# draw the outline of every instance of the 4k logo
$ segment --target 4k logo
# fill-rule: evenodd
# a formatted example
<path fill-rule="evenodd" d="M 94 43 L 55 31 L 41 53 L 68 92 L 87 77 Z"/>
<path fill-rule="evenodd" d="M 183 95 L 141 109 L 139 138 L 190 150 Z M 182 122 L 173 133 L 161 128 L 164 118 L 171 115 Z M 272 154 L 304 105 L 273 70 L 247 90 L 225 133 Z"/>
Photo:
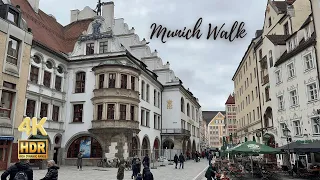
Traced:
<path fill-rule="evenodd" d="M 31 140 L 18 140 L 18 148 L 19 150 L 18 155 L 18 159 L 48 159 L 48 141 L 46 138 L 45 140 L 41 139 L 33 139 Z M 47 136 L 47 133 L 43 127 L 47 119 L 46 117 L 42 118 L 38 124 L 38 119 L 35 117 L 32 118 L 32 120 L 28 117 L 23 120 L 23 122 L 18 126 L 18 131 L 22 132 L 26 132 L 26 133 L 29 137 L 31 133 L 33 136 L 37 135 L 38 130 L 43 136 Z M 32 126 L 30 126 L 31 120 L 32 122 Z"/>

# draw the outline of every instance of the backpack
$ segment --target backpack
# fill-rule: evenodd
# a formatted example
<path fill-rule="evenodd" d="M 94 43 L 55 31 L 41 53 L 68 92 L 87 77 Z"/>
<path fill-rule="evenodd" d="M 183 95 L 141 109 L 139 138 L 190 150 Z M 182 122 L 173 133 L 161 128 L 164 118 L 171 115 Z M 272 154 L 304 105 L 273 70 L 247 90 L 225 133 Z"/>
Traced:
<path fill-rule="evenodd" d="M 20 171 L 15 175 L 14 180 L 28 180 L 28 178 L 27 174 L 23 171 Z"/>

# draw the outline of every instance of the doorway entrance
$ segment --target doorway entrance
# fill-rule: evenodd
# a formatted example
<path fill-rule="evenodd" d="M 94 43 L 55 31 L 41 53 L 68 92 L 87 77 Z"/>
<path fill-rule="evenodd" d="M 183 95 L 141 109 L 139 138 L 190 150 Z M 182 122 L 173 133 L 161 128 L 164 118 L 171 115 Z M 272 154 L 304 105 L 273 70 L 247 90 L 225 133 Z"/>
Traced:
<path fill-rule="evenodd" d="M 54 150 L 53 160 L 54 160 L 56 164 L 59 164 L 58 159 L 58 155 L 60 148 L 59 147 L 55 147 Z"/>

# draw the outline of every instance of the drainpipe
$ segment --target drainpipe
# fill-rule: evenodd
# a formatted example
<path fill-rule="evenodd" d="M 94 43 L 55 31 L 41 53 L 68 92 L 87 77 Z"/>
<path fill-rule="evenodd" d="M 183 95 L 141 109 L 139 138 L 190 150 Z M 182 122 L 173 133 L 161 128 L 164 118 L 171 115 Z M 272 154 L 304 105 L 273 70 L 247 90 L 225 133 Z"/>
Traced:
<path fill-rule="evenodd" d="M 315 51 L 316 63 L 318 78 L 318 86 L 320 85 L 319 70 L 319 65 L 318 61 L 319 59 L 318 55 L 317 51 L 318 53 L 317 47 L 317 43 L 318 43 L 316 39 L 316 42 L 314 46 Z M 314 29 L 315 37 L 317 37 L 316 28 L 314 17 L 312 2 L 312 0 L 309 0 L 312 14 L 311 18 L 312 16 L 313 25 Z"/>
<path fill-rule="evenodd" d="M 257 68 L 255 74 L 256 72 L 257 81 L 258 85 L 257 88 L 258 86 L 258 91 L 259 95 L 258 93 L 259 105 L 260 116 L 261 126 L 261 137 L 263 142 L 263 126 L 261 106 L 261 97 L 260 92 L 259 79 L 259 75 L 258 68 L 259 64 L 258 63 L 258 59 L 256 51 L 254 51 L 256 62 Z"/>

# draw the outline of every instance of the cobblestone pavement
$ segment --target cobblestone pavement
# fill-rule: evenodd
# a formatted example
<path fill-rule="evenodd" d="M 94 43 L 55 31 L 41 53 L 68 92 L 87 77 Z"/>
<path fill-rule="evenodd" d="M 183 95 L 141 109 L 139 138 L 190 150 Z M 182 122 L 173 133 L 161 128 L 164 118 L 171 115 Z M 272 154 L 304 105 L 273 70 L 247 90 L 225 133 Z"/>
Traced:
<path fill-rule="evenodd" d="M 157 167 L 157 169 L 151 169 L 155 180 L 194 180 L 196 176 L 204 170 L 208 164 L 208 160 L 203 160 L 197 163 L 192 160 L 186 161 L 184 169 L 175 169 L 174 165 L 167 165 L 163 167 Z M 78 171 L 75 166 L 62 166 L 59 170 L 59 180 L 112 180 L 116 180 L 117 169 L 113 168 L 108 168 L 92 167 L 86 166 L 88 167 L 83 167 L 83 171 Z M 47 171 L 48 170 L 34 170 L 34 180 L 38 180 L 44 177 Z M 130 180 L 132 172 L 130 171 L 125 171 L 125 176 L 124 180 Z M 152 167 L 152 163 L 150 166 Z"/>

